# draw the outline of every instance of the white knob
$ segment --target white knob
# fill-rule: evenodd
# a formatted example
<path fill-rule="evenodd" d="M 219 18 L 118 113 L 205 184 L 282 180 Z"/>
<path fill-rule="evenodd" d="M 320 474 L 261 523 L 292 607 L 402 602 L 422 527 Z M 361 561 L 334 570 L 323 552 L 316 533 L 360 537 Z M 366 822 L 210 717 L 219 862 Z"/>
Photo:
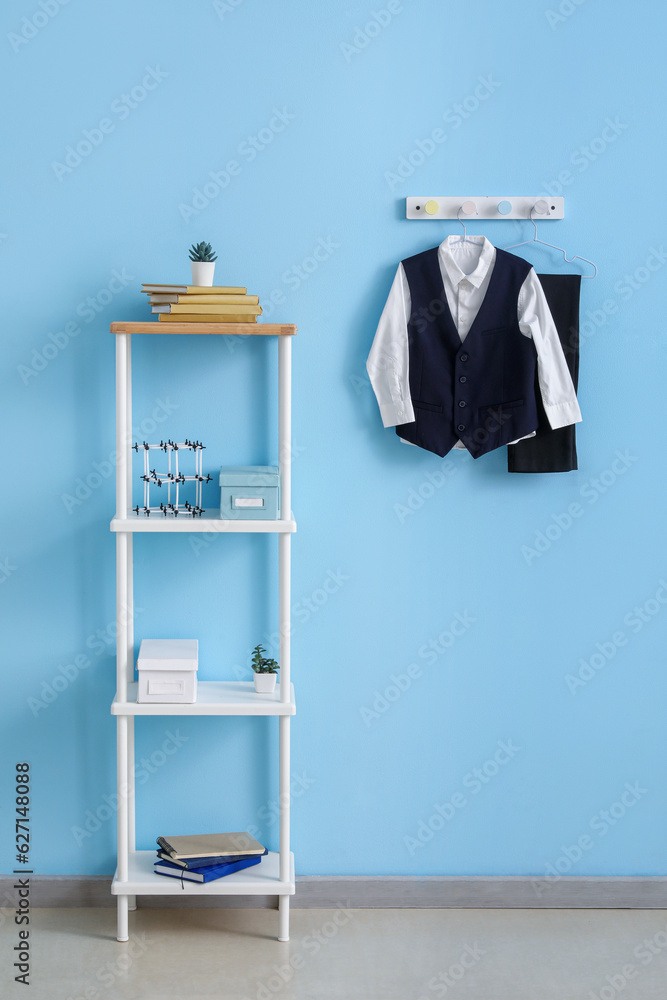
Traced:
<path fill-rule="evenodd" d="M 543 215 L 547 214 L 549 210 L 548 202 L 544 199 L 539 199 L 535 204 L 533 210 L 536 214 Z"/>
<path fill-rule="evenodd" d="M 468 215 L 473 215 L 477 213 L 477 210 L 475 202 L 471 200 L 466 200 L 462 205 L 460 210 L 463 214 Z"/>

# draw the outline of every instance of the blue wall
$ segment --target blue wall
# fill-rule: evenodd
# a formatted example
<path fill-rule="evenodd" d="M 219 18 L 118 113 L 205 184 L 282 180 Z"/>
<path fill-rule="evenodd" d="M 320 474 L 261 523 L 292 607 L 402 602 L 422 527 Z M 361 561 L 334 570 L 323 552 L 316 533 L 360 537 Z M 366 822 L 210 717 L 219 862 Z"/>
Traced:
<path fill-rule="evenodd" d="M 115 730 L 108 710 L 114 687 L 114 541 L 107 528 L 114 506 L 114 348 L 109 321 L 146 318 L 141 281 L 188 281 L 187 245 L 206 238 L 219 249 L 217 279 L 259 293 L 267 318 L 298 324 L 294 349 L 294 670 L 299 712 L 293 726 L 293 841 L 299 873 L 664 874 L 667 573 L 664 524 L 665 247 L 664 138 L 663 7 L 548 2 L 273 3 L 263 0 L 94 4 L 17 0 L 2 10 L 3 176 L 2 236 L 4 461 L 2 562 L 3 660 L 0 868 L 13 868 L 11 790 L 16 760 L 30 760 L 34 782 L 32 863 L 40 873 L 112 873 L 114 866 Z M 543 226 L 540 235 L 597 261 L 600 276 L 582 284 L 580 471 L 559 476 L 508 476 L 503 450 L 475 462 L 460 453 L 443 462 L 383 431 L 364 362 L 398 259 L 440 242 L 456 225 L 402 219 L 406 194 L 546 193 L 566 195 L 566 220 Z M 197 547 L 195 535 L 136 539 L 136 636 L 199 636 L 202 679 L 249 677 L 249 650 L 277 627 L 275 538 L 231 536 Z M 271 720 L 177 719 L 139 720 L 138 845 L 149 848 L 159 833 L 249 827 L 276 848 L 276 735 Z M 205 464 L 275 462 L 276 346 L 273 342 L 151 340 L 135 342 L 135 425 L 141 438 L 197 436 L 207 445 Z M 524 224 L 501 221 L 484 230 L 499 247 L 531 235 Z M 526 248 L 538 270 L 569 270 L 554 251 Z"/>

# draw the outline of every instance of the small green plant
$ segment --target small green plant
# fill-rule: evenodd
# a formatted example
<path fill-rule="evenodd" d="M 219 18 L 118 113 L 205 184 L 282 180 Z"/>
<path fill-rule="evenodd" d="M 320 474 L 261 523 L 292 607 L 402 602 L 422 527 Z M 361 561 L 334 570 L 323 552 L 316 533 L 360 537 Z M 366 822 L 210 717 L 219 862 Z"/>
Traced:
<path fill-rule="evenodd" d="M 252 668 L 254 672 L 259 674 L 276 673 L 279 668 L 277 661 L 272 658 L 266 658 L 261 655 L 267 651 L 259 644 L 253 649 Z"/>
<path fill-rule="evenodd" d="M 191 261 L 198 262 L 212 262 L 217 260 L 217 256 L 213 250 L 210 243 L 204 242 L 203 241 L 197 244 L 193 244 L 189 252 Z"/>

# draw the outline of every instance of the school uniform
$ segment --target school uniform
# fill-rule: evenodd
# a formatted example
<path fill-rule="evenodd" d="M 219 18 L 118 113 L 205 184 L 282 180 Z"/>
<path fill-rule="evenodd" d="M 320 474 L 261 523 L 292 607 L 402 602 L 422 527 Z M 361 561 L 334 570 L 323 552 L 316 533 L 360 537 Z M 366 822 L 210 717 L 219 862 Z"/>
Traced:
<path fill-rule="evenodd" d="M 582 420 L 574 387 L 544 292 L 532 266 L 523 259 L 493 247 L 485 237 L 448 237 L 441 245 L 400 262 L 366 365 L 385 427 L 394 426 L 400 439 L 444 457 L 452 448 L 465 448 L 476 458 L 499 447 L 533 436 L 539 424 L 538 394 L 551 429 L 567 426 Z"/>

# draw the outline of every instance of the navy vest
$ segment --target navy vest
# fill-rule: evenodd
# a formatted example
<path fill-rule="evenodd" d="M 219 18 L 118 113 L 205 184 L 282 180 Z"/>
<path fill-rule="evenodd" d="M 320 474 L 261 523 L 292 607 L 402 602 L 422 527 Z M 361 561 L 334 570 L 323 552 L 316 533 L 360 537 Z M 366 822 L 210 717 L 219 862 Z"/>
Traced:
<path fill-rule="evenodd" d="M 534 431 L 539 424 L 535 393 L 536 352 L 533 340 L 520 333 L 518 322 L 518 295 L 532 266 L 525 260 L 498 249 L 484 300 L 466 338 L 462 344 L 448 305 L 436 247 L 402 261 L 410 290 L 411 314 L 408 325 L 410 391 L 414 410 L 415 421 L 397 426 L 399 437 L 441 456 L 445 456 L 460 438 L 474 459 Z"/>

